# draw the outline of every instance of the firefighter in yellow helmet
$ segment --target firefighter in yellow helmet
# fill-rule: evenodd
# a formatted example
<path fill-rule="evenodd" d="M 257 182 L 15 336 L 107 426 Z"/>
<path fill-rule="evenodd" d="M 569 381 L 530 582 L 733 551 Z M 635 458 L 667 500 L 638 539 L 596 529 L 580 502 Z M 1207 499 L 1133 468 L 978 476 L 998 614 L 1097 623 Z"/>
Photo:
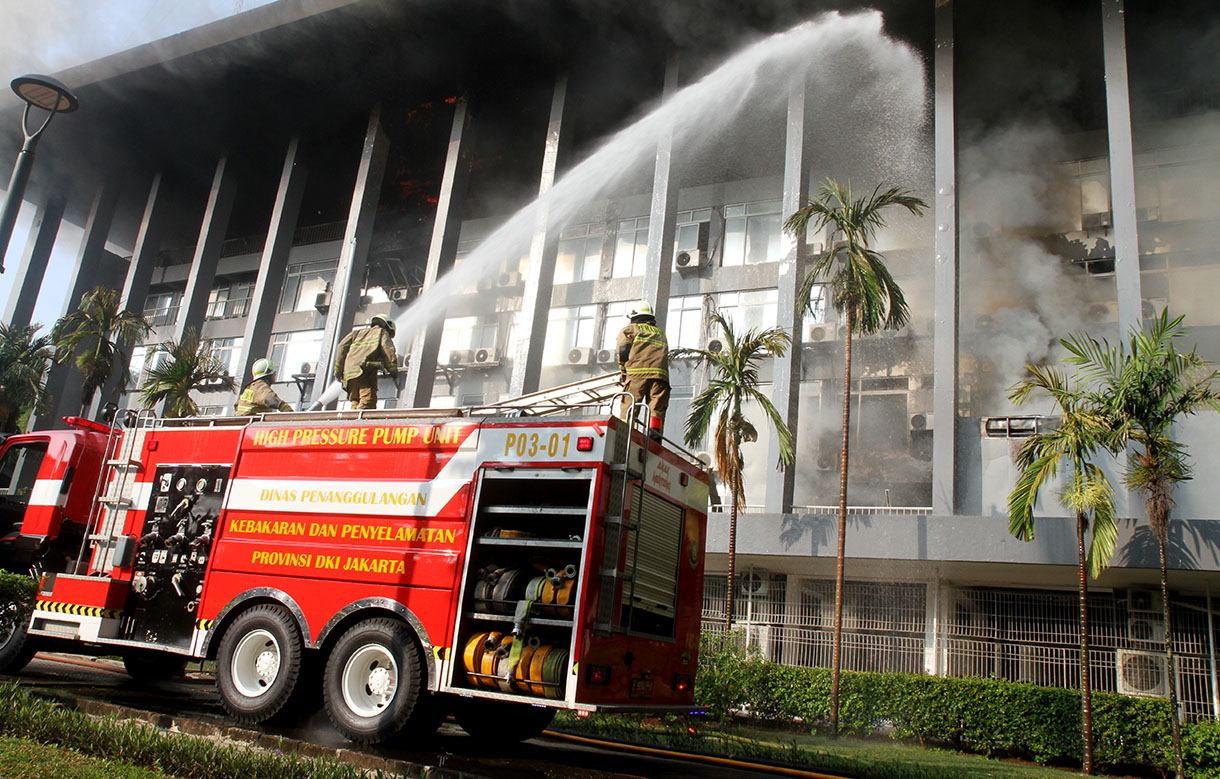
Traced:
<path fill-rule="evenodd" d="M 368 325 L 356 328 L 342 339 L 338 346 L 333 367 L 333 375 L 347 392 L 352 409 L 367 409 L 376 407 L 379 370 L 385 370 L 392 378 L 397 379 L 397 358 L 393 340 L 395 329 L 394 323 L 385 315 L 379 314 L 372 317 Z"/>
<path fill-rule="evenodd" d="M 235 412 L 236 416 L 250 416 L 279 411 L 292 411 L 292 406 L 281 400 L 271 387 L 269 380 L 275 374 L 277 367 L 271 359 L 261 358 L 252 366 L 253 380 L 242 391 L 236 404 Z"/>
<path fill-rule="evenodd" d="M 625 391 L 634 396 L 636 402 L 647 402 L 651 413 L 649 424 L 650 434 L 656 438 L 660 438 L 670 393 L 668 366 L 668 346 L 665 334 L 657 325 L 651 305 L 642 301 L 633 307 L 629 313 L 630 323 L 621 330 L 617 338 L 616 346 L 620 370 L 620 379 Z M 622 415 L 626 418 L 629 402 L 625 397 L 622 403 Z"/>

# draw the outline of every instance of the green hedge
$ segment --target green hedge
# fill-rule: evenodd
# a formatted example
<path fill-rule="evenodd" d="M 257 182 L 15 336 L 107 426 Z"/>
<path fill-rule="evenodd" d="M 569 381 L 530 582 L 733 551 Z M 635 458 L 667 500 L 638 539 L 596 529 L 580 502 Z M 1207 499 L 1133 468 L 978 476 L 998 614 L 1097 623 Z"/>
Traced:
<path fill-rule="evenodd" d="M 941 677 L 893 673 L 843 672 L 840 691 L 840 732 L 850 735 L 884 734 L 981 754 L 1025 757 L 1043 764 L 1078 764 L 1081 758 L 1081 717 L 1079 692 L 994 679 Z M 829 716 L 831 676 L 829 669 L 792 667 L 769 662 L 739 647 L 739 641 L 705 634 L 696 686 L 696 699 L 713 717 L 726 718 L 744 707 L 758 718 L 781 723 L 799 722 L 814 730 L 825 727 Z M 1163 770 L 1172 765 L 1169 706 L 1165 698 L 1134 698 L 1096 690 L 1093 695 L 1093 726 L 1096 762 L 1106 766 L 1140 766 Z M 1220 777 L 1220 724 L 1209 721 L 1184 727 L 1184 750 L 1191 777 Z"/>
<path fill-rule="evenodd" d="M 28 575 L 20 574 L 15 574 L 0 570 L 0 605 L 4 606 L 0 611 L 0 631 L 6 630 L 13 619 L 28 620 L 38 588 L 38 582 Z M 17 605 L 15 610 L 10 605 Z"/>

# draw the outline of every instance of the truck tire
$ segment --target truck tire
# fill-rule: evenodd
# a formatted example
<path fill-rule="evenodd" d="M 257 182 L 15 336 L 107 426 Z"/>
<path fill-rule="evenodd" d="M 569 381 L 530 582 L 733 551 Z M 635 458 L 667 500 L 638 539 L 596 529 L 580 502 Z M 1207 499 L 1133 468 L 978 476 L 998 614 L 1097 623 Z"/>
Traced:
<path fill-rule="evenodd" d="M 136 682 L 149 683 L 168 680 L 182 675 L 188 659 L 186 656 L 162 651 L 137 649 L 133 648 L 123 651 L 122 658 L 125 670 Z"/>
<path fill-rule="evenodd" d="M 303 645 L 299 629 L 292 617 L 278 606 L 258 605 L 240 614 L 223 634 L 217 656 L 217 686 L 222 703 L 231 716 L 243 724 L 253 724 L 265 722 L 280 714 L 293 694 L 301 668 Z"/>
<path fill-rule="evenodd" d="M 338 731 L 352 741 L 363 744 L 376 744 L 392 738 L 411 723 L 413 736 L 431 720 L 433 732 L 439 724 L 431 696 L 426 697 L 422 656 L 411 630 L 401 622 L 386 617 L 359 622 L 340 637 L 327 658 L 323 686 L 325 703 L 328 716 Z"/>
<path fill-rule="evenodd" d="M 556 713 L 556 709 L 523 703 L 463 698 L 455 702 L 453 714 L 458 723 L 466 733 L 484 743 L 509 744 L 524 741 L 538 736 L 549 726 Z"/>
<path fill-rule="evenodd" d="M 14 621 L 10 626 L 0 629 L 0 674 L 17 674 L 30 662 L 37 650 L 35 642 L 29 638 L 27 631 L 28 625 L 23 621 Z M 15 612 L 17 608 L 15 604 L 8 604 L 5 608 Z"/>

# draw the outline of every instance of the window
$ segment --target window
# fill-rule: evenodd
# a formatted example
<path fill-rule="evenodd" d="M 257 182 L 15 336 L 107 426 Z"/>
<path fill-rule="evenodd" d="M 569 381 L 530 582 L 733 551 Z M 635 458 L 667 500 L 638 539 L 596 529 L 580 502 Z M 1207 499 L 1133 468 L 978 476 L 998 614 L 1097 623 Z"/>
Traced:
<path fill-rule="evenodd" d="M 543 364 L 554 365 L 566 363 L 568 351 L 575 347 L 592 347 L 594 343 L 596 319 L 598 306 L 594 304 L 580 306 L 552 309 L 547 327 L 543 358 Z"/>
<path fill-rule="evenodd" d="M 143 382 L 146 367 L 152 367 L 146 365 L 150 347 L 140 345 L 133 348 L 131 353 L 131 357 L 129 363 L 129 376 L 126 388 L 127 392 L 132 392 L 138 389 Z"/>
<path fill-rule="evenodd" d="M 612 275 L 616 278 L 624 278 L 643 275 L 645 269 L 649 217 L 639 217 L 631 219 L 621 220 L 618 225 Z"/>
<path fill-rule="evenodd" d="M 212 339 L 208 342 L 211 346 L 213 354 L 225 364 L 227 373 L 238 381 L 242 379 L 240 375 L 243 337 L 235 337 L 231 338 L 224 338 Z"/>
<path fill-rule="evenodd" d="M 256 279 L 251 278 L 242 280 L 224 281 L 217 284 L 210 292 L 205 316 L 205 320 L 214 320 L 243 317 L 248 315 Z"/>
<path fill-rule="evenodd" d="M 290 381 L 293 374 L 314 372 L 311 370 L 303 370 L 306 364 L 316 368 L 329 370 L 324 366 L 317 366 L 317 362 L 322 351 L 323 330 L 312 330 L 273 334 L 269 358 L 277 365 L 277 372 L 274 380 L 281 382 Z"/>
<path fill-rule="evenodd" d="M 13 530 L 15 525 L 21 523 L 44 456 L 48 448 L 48 442 L 43 441 L 26 444 L 14 444 L 6 450 L 0 463 L 0 534 L 6 534 Z"/>
<path fill-rule="evenodd" d="M 328 292 L 334 280 L 338 262 L 338 258 L 326 260 L 288 265 L 279 307 L 280 313 L 315 310 L 319 293 Z"/>
<path fill-rule="evenodd" d="M 604 227 L 600 224 L 585 224 L 566 229 L 561 233 L 555 269 L 554 283 L 559 284 L 594 280 L 599 277 L 604 237 Z"/>
<path fill-rule="evenodd" d="M 820 324 L 826 322 L 826 309 L 828 292 L 825 284 L 818 284 L 813 286 L 810 296 L 810 308 L 805 311 L 803 320 L 807 333 L 809 326 Z"/>
<path fill-rule="evenodd" d="M 704 295 L 691 295 L 670 298 L 666 324 L 667 339 L 671 348 L 704 348 Z"/>
<path fill-rule="evenodd" d="M 723 265 L 727 266 L 773 262 L 779 262 L 781 247 L 781 200 L 726 206 L 724 210 L 725 222 Z"/>
<path fill-rule="evenodd" d="M 615 351 L 618 333 L 628 324 L 629 320 L 627 315 L 630 308 L 636 303 L 633 301 L 618 301 L 607 304 L 606 315 L 602 341 L 600 348 Z"/>
<path fill-rule="evenodd" d="M 177 290 L 150 293 L 146 299 L 143 313 L 151 325 L 155 327 L 172 324 L 176 321 L 183 291 Z"/>
<path fill-rule="evenodd" d="M 749 329 L 760 330 L 773 327 L 777 324 L 777 307 L 778 289 L 764 289 L 760 290 L 721 293 L 718 302 L 718 313 L 731 324 L 735 332 L 739 335 Z"/>
<path fill-rule="evenodd" d="M 675 258 L 678 252 L 694 250 L 707 251 L 710 230 L 711 208 L 701 209 L 677 212 L 674 249 Z"/>
<path fill-rule="evenodd" d="M 497 342 L 498 322 L 492 321 L 483 321 L 476 316 L 450 318 L 445 321 L 438 353 L 438 364 L 449 365 L 451 353 L 456 350 L 475 350 L 485 348 L 494 348 Z"/>

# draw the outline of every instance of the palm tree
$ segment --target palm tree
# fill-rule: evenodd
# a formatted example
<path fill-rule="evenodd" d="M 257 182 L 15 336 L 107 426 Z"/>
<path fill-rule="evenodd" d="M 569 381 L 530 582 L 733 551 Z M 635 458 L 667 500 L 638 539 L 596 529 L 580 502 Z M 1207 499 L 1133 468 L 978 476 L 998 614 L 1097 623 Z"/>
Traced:
<path fill-rule="evenodd" d="M 36 335 L 42 325 L 12 326 L 0 323 L 0 416 L 3 432 L 18 432 L 20 417 L 26 412 L 44 413 L 48 410 L 50 398 L 45 391 L 45 381 L 48 361 L 53 357 L 50 335 Z"/>
<path fill-rule="evenodd" d="M 849 183 L 846 187 L 833 179 L 826 179 L 817 198 L 788 217 L 784 229 L 801 241 L 808 229 L 820 230 L 830 225 L 833 239 L 831 250 L 816 258 L 798 293 L 798 305 L 812 313 L 814 289 L 821 283 L 828 284 L 835 307 L 845 322 L 845 358 L 840 465 L 840 479 L 830 726 L 832 736 L 838 735 L 842 634 L 842 615 L 847 498 L 853 333 L 870 334 L 880 329 L 901 329 L 909 320 L 908 307 L 901 289 L 885 265 L 883 256 L 868 246 L 876 232 L 886 224 L 884 212 L 892 207 L 904 208 L 916 216 L 923 215 L 926 203 L 911 193 L 895 187 L 883 189 L 881 183 L 868 195 L 855 198 Z"/>
<path fill-rule="evenodd" d="M 1071 353 L 1069 360 L 1080 367 L 1087 378 L 1096 382 L 1107 402 L 1120 443 L 1136 445 L 1124 474 L 1124 485 L 1143 494 L 1148 522 L 1159 549 L 1162 603 L 1172 736 L 1178 777 L 1184 774 L 1177 695 L 1170 603 L 1167 581 L 1167 554 L 1169 515 L 1174 506 L 1172 494 L 1178 484 L 1191 478 L 1191 469 L 1184 446 L 1172 438 L 1172 425 L 1181 417 L 1208 408 L 1219 410 L 1220 397 L 1211 385 L 1220 376 L 1193 348 L 1186 354 L 1175 349 L 1175 342 L 1187 334 L 1181 326 L 1184 316 L 1171 317 L 1165 308 L 1147 329 L 1133 328 L 1128 343 L 1115 346 L 1089 337 L 1063 343 Z"/>
<path fill-rule="evenodd" d="M 125 387 L 128 380 L 128 355 L 123 349 L 150 334 L 152 328 L 142 314 L 120 309 L 119 292 L 99 286 L 83 295 L 78 309 L 57 321 L 52 331 L 52 338 L 56 351 L 56 360 L 62 364 L 72 357 L 83 378 L 81 390 L 81 415 L 86 413 L 95 393 L 112 375 L 116 362 L 121 370 L 121 385 Z"/>
<path fill-rule="evenodd" d="M 232 391 L 236 388 L 234 380 L 228 373 L 227 364 L 214 353 L 211 341 L 201 341 L 195 329 L 188 329 L 178 343 L 171 340 L 156 346 L 149 356 L 152 367 L 141 389 L 141 403 L 146 408 L 151 408 L 162 401 L 166 402 L 165 417 L 191 416 L 198 413 L 198 406 L 191 396 L 191 391 L 220 386 Z M 154 359 L 159 355 L 165 355 L 159 359 Z"/>
<path fill-rule="evenodd" d="M 1080 630 L 1079 667 L 1082 708 L 1083 773 L 1093 774 L 1093 748 L 1087 579 L 1089 575 L 1096 578 L 1109 561 L 1116 545 L 1117 531 L 1112 487 L 1102 471 L 1091 459 L 1099 450 L 1114 450 L 1115 438 L 1103 405 L 1096 396 L 1082 390 L 1070 379 L 1053 368 L 1029 366 L 1031 376 L 1013 386 L 1009 399 L 1022 406 L 1036 393 L 1049 395 L 1059 409 L 1061 420 L 1057 429 L 1036 433 L 1024 441 L 1016 456 L 1021 475 L 1009 497 L 1009 533 L 1022 541 L 1032 541 L 1035 533 L 1034 509 L 1041 488 L 1053 480 L 1061 466 L 1067 471 L 1066 485 L 1060 496 L 1061 503 L 1076 515 Z M 1092 538 L 1085 549 L 1091 519 Z"/>
<path fill-rule="evenodd" d="M 731 630 L 733 617 L 733 587 L 738 506 L 745 500 L 741 443 L 757 441 L 757 429 L 744 415 L 744 405 L 751 402 L 759 405 L 776 431 L 779 443 L 779 466 L 789 465 L 794 457 L 792 436 L 784 421 L 759 384 L 758 362 L 766 355 L 783 356 L 791 343 L 791 337 L 779 327 L 760 331 L 750 329 L 738 337 L 729 321 L 716 313 L 711 319 L 723 333 L 723 349 L 716 352 L 699 349 L 675 349 L 670 355 L 675 358 L 695 358 L 696 365 L 707 364 L 711 370 L 708 387 L 698 394 L 692 402 L 686 423 L 685 442 L 691 448 L 700 446 L 715 422 L 712 446 L 717 468 L 731 495 L 728 555 L 728 582 L 725 610 L 726 631 Z"/>

